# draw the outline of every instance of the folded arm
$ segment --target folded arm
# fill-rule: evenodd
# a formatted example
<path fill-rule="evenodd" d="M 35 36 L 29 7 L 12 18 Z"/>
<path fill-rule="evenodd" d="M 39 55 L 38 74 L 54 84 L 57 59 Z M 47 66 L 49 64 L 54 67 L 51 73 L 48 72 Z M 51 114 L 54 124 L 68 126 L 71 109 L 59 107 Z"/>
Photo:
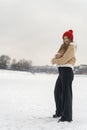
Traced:
<path fill-rule="evenodd" d="M 53 60 L 53 64 L 60 64 L 58 65 L 62 64 L 66 64 L 68 60 L 69 61 L 74 55 L 74 45 L 70 45 L 67 50 L 62 57 L 58 58 L 60 59 L 55 58 L 51 59 Z"/>

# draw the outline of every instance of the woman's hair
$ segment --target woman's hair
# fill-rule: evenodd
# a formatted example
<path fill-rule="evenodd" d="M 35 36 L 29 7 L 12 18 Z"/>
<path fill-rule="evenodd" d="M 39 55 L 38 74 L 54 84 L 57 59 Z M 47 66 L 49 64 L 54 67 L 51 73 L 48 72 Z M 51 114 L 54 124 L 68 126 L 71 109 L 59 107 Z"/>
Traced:
<path fill-rule="evenodd" d="M 60 48 L 59 47 L 58 53 L 61 53 L 62 51 L 62 55 L 65 53 L 68 48 L 68 46 L 71 44 L 67 44 L 63 43 Z"/>

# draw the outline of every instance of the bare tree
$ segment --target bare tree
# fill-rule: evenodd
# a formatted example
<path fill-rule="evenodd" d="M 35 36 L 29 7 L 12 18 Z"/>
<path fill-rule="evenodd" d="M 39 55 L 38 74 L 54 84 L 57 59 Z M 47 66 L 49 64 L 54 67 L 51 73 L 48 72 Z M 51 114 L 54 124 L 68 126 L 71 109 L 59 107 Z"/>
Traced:
<path fill-rule="evenodd" d="M 11 65 L 10 69 L 15 70 L 16 70 L 16 59 L 13 59 Z"/>
<path fill-rule="evenodd" d="M 11 58 L 9 56 L 5 55 L 1 55 L 0 58 L 0 68 L 3 69 L 7 69 L 7 68 L 10 63 Z"/>
<path fill-rule="evenodd" d="M 14 58 L 11 65 L 11 69 L 18 70 L 23 70 L 21 71 L 29 70 L 30 66 L 32 65 L 32 61 L 30 59 L 29 61 L 24 59 L 22 59 L 17 62 L 16 61 Z"/>

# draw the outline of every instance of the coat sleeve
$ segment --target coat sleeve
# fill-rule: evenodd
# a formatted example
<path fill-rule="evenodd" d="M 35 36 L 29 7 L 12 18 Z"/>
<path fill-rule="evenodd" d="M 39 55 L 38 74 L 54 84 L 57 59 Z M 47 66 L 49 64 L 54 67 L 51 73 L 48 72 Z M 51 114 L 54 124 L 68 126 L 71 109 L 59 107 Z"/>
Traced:
<path fill-rule="evenodd" d="M 71 60 L 74 55 L 74 45 L 70 45 L 67 50 L 62 57 L 58 59 L 56 58 L 54 59 L 55 63 L 56 64 L 60 64 L 58 65 L 62 64 L 62 65 L 67 63 L 68 60 L 69 62 L 70 58 Z"/>

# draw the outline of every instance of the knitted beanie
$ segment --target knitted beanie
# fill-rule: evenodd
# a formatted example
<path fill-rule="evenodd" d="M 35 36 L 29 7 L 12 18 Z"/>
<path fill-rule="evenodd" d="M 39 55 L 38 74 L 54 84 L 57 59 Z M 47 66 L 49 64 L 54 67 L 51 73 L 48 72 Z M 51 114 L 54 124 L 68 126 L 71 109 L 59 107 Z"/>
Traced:
<path fill-rule="evenodd" d="M 63 35 L 62 37 L 63 39 L 65 35 L 66 36 L 70 38 L 72 42 L 74 38 L 73 34 L 73 30 L 68 30 L 70 31 L 66 31 Z"/>

